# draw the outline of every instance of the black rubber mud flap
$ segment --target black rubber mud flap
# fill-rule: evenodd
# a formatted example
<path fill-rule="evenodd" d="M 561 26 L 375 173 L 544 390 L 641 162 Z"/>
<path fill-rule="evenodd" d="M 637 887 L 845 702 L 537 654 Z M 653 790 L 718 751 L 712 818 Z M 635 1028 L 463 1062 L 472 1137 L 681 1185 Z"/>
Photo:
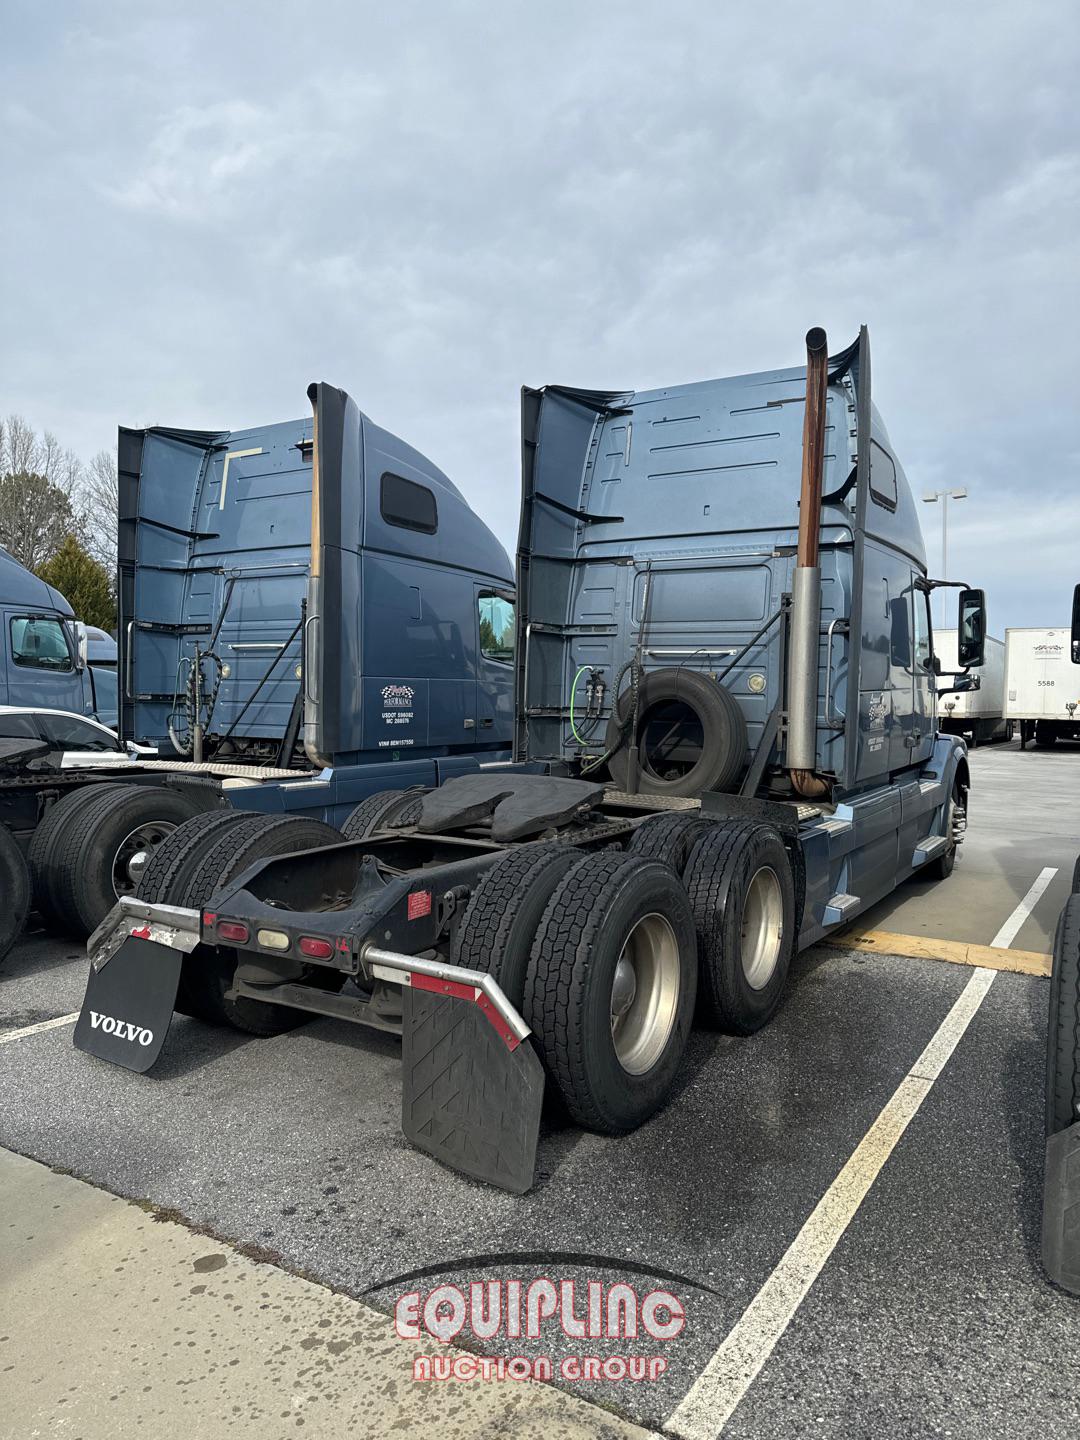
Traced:
<path fill-rule="evenodd" d="M 148 1070 L 158 1058 L 171 1023 L 184 955 L 181 951 L 130 935 L 100 968 L 91 967 L 82 1009 L 74 1034 L 74 1047 L 140 1074 Z"/>
<path fill-rule="evenodd" d="M 517 1194 L 525 1194 L 533 1183 L 544 1083 L 543 1069 L 528 1039 L 512 1048 L 476 1002 L 408 989 L 403 991 L 402 1130 L 409 1141 L 446 1165 L 465 1174 Z"/>
<path fill-rule="evenodd" d="M 1046 1156 L 1042 1245 L 1042 1260 L 1047 1273 L 1056 1284 L 1073 1293 L 1080 1295 L 1080 1123 L 1076 1123 L 1050 1136 L 1046 1145 Z"/>

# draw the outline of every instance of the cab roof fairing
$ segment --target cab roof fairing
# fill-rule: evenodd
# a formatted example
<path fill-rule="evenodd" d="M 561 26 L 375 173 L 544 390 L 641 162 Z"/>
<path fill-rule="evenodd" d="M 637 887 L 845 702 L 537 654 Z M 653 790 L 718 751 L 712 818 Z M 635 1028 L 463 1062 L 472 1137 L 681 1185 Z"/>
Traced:
<path fill-rule="evenodd" d="M 390 465 L 402 470 L 406 478 L 421 479 L 435 491 L 441 514 L 444 502 L 451 505 L 461 518 L 454 527 L 457 532 L 452 554 L 447 556 L 447 563 L 461 564 L 459 524 L 475 532 L 470 566 L 509 586 L 514 584 L 513 567 L 503 546 L 448 476 L 425 455 L 407 442 L 378 424 L 358 408 L 363 429 L 365 455 L 376 452 Z M 231 431 L 201 431 L 159 425 L 132 429 L 120 427 L 128 435 L 157 435 L 207 452 L 251 448 L 265 442 L 271 432 L 293 431 L 309 441 L 313 433 L 313 416 L 309 414 L 296 420 L 251 426 Z"/>
<path fill-rule="evenodd" d="M 589 518 L 580 535 L 581 548 L 626 552 L 642 540 L 658 538 L 655 482 L 671 479 L 697 486 L 701 493 L 693 497 L 666 494 L 663 510 L 667 534 L 692 536 L 796 530 L 806 372 L 805 365 L 637 391 L 609 391 L 557 385 L 523 390 L 524 403 L 554 395 L 595 416 L 597 442 L 603 427 L 619 420 L 657 425 L 656 407 L 665 406 L 660 425 L 685 426 L 682 449 L 719 455 L 735 443 L 773 439 L 781 453 L 742 465 L 683 465 L 673 470 L 645 469 L 625 461 L 622 473 L 603 474 L 599 463 L 611 456 L 591 455 L 582 467 L 576 509 Z M 828 539 L 850 539 L 856 522 L 855 489 L 846 487 L 856 464 L 861 347 L 864 333 L 829 359 L 829 422 L 833 429 L 827 452 L 823 525 L 834 531 Z M 876 406 L 870 401 L 871 437 L 890 452 L 897 469 L 897 503 L 894 511 L 867 505 L 866 532 L 904 551 L 925 569 L 925 547 L 911 490 Z M 730 427 L 731 415 L 770 417 L 789 406 L 793 422 L 784 434 L 743 433 Z M 726 468 L 759 485 L 743 484 L 736 495 L 704 494 L 706 476 L 712 489 Z M 622 503 L 618 481 L 637 478 L 651 481 L 649 503 Z M 849 419 L 846 450 L 839 447 L 834 408 L 843 396 Z M 670 418 L 668 408 L 692 404 L 697 412 Z M 760 484 L 768 467 L 780 482 L 770 487 Z M 636 437 L 629 435 L 624 453 L 632 462 Z M 676 446 L 666 444 L 647 453 L 674 453 Z M 771 506 L 768 512 L 753 504 L 756 498 Z M 544 499 L 543 484 L 536 487 L 538 498 Z"/>
<path fill-rule="evenodd" d="M 65 618 L 74 618 L 74 611 L 65 597 L 57 590 L 21 565 L 6 549 L 0 546 L 0 603 L 54 611 Z"/>
<path fill-rule="evenodd" d="M 538 394 L 559 398 L 594 415 L 593 442 L 581 465 L 575 505 L 583 522 L 580 544 L 627 551 L 637 541 L 682 536 L 794 532 L 798 524 L 798 482 L 801 460 L 805 370 L 791 369 L 759 375 L 718 379 L 640 392 L 597 392 L 550 386 Z M 855 400 L 851 383 L 840 378 L 830 385 L 829 418 L 832 430 L 825 474 L 825 494 L 839 493 L 856 463 Z M 853 510 L 840 499 L 828 507 L 828 524 L 852 527 Z M 538 497 L 550 499 L 543 475 L 550 457 L 538 457 Z"/>

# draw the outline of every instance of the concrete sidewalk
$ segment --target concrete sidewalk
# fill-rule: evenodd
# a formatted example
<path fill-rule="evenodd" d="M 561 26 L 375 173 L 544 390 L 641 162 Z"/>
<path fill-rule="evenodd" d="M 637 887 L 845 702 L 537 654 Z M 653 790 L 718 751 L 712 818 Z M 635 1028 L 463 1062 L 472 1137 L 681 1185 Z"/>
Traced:
<path fill-rule="evenodd" d="M 399 1341 L 386 1317 L 349 1298 L 238 1253 L 227 1246 L 37 1163 L 0 1149 L 0 1390 L 0 1435 L 16 1440 L 56 1433 L 88 1440 L 150 1440 L 183 1433 L 187 1440 L 308 1435 L 385 1437 L 415 1434 L 545 1440 L 642 1440 L 648 1433 L 564 1392 L 531 1382 L 413 1383 L 412 1354 L 444 1349 Z"/>

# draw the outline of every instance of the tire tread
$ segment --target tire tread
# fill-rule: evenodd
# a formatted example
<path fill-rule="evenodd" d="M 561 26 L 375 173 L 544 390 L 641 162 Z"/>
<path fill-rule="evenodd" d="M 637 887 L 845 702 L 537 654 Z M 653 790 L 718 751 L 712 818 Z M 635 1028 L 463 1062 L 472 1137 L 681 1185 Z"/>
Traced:
<path fill-rule="evenodd" d="M 615 1125 L 596 1102 L 589 1081 L 584 1043 L 586 987 L 584 981 L 593 950 L 608 914 L 607 892 L 626 874 L 659 869 L 673 879 L 670 866 L 623 852 L 595 852 L 585 856 L 566 873 L 548 903 L 534 941 L 525 992 L 525 1018 L 536 1037 L 542 1062 L 574 1120 L 597 1133 L 622 1133 L 624 1126 Z"/>
<path fill-rule="evenodd" d="M 1062 909 L 1055 932 L 1049 1002 L 1047 1045 L 1046 1099 L 1046 1127 L 1048 1136 L 1080 1121 L 1080 896 L 1072 894 Z"/>

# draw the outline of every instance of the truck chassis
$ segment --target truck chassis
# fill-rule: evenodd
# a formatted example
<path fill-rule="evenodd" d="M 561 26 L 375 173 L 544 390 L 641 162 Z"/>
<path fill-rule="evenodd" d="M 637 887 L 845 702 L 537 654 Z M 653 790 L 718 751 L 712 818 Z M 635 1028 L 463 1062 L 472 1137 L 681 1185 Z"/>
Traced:
<path fill-rule="evenodd" d="M 602 883 L 655 881 L 658 867 L 695 894 L 691 871 L 700 851 L 689 956 L 691 982 L 682 969 L 682 989 L 697 989 L 698 963 L 749 965 L 748 955 L 717 956 L 726 906 L 751 927 L 751 900 L 723 893 L 734 857 L 754 838 L 773 845 L 772 859 L 753 873 L 785 871 L 779 929 L 793 932 L 775 947 L 785 972 L 792 952 L 835 928 L 891 888 L 894 864 L 877 892 L 823 894 L 857 846 L 874 843 L 875 794 L 865 797 L 865 818 L 843 807 L 775 802 L 709 792 L 701 801 L 619 793 L 604 786 L 509 768 L 461 778 L 424 795 L 417 820 L 377 829 L 368 837 L 263 859 L 208 896 L 199 909 L 124 897 L 90 939 L 91 970 L 74 1044 L 133 1071 L 147 1071 L 162 1052 L 185 971 L 228 956 L 225 1000 L 343 1019 L 403 1036 L 402 1130 L 412 1143 L 458 1171 L 519 1194 L 532 1186 L 545 1082 L 560 1088 L 573 1116 L 607 1133 L 634 1128 L 666 1100 L 671 1083 L 621 1118 L 602 1110 L 593 1118 L 579 1095 L 566 1095 L 549 1033 L 537 1036 L 537 999 L 522 1014 L 524 987 L 480 939 L 475 966 L 460 963 L 470 901 L 497 865 L 563 849 L 565 874 L 590 865 Z M 953 851 L 963 835 L 951 803 L 963 746 L 941 738 L 942 764 L 922 781 L 922 833 L 909 858 L 910 873 Z M 621 953 L 611 983 L 611 1025 L 615 1036 L 620 985 L 641 986 L 641 971 L 628 976 Z M 748 1031 L 772 1016 L 785 980 L 782 972 L 766 1005 L 732 1028 Z M 554 959 L 560 980 L 573 985 L 573 944 Z M 666 862 L 659 867 L 650 840 L 665 814 Z M 680 1060 L 686 1034 L 674 1038 L 670 1081 Z M 551 882 L 548 915 L 564 893 Z M 702 849 L 710 833 L 717 862 Z M 630 1091 L 638 1083 L 632 1065 L 626 1076 Z M 759 913 L 767 934 L 768 904 Z"/>

